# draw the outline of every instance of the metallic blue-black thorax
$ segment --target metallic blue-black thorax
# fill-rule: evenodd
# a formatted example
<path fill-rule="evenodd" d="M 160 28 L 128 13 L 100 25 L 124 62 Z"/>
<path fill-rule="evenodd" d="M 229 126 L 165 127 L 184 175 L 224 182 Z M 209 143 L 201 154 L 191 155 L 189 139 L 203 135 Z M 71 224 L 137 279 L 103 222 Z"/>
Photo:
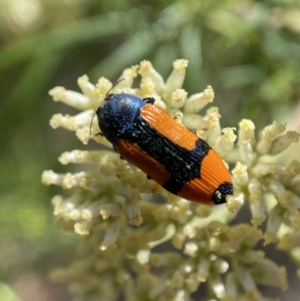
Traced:
<path fill-rule="evenodd" d="M 145 104 L 143 100 L 135 96 L 130 94 L 121 93 L 113 95 L 110 99 L 105 100 L 102 105 L 98 108 L 96 112 L 98 119 L 99 127 L 102 133 L 106 138 L 109 141 L 114 145 L 120 137 L 127 135 L 131 133 L 134 134 L 135 128 L 135 122 L 136 118 L 140 115 L 140 110 Z"/>

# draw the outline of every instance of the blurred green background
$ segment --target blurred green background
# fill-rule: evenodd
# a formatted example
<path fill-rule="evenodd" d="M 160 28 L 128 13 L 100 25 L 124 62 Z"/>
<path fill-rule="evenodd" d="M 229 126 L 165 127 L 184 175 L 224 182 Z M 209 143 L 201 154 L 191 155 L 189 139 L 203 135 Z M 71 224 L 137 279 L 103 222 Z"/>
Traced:
<path fill-rule="evenodd" d="M 72 115 L 76 112 L 60 103 L 53 103 L 47 91 L 58 85 L 79 92 L 76 82 L 79 76 L 87 74 L 94 84 L 101 75 L 115 81 L 124 69 L 145 59 L 150 60 L 156 69 L 166 78 L 172 69 L 172 62 L 180 57 L 190 60 L 184 88 L 190 93 L 200 92 L 208 85 L 212 85 L 216 93 L 215 105 L 219 106 L 222 117 L 222 126 L 236 127 L 241 118 L 251 118 L 259 129 L 274 120 L 296 124 L 300 117 L 299 101 L 300 89 L 300 1 L 288 1 L 194 0 L 171 1 L 167 0 L 102 1 L 74 0 L 0 0 L 0 237 L 0 295 L 2 301 L 22 300 L 27 301 L 71 300 L 65 286 L 51 283 L 48 275 L 53 267 L 67 265 L 72 257 L 78 238 L 69 234 L 63 234 L 55 229 L 55 219 L 52 215 L 51 197 L 61 191 L 55 187 L 44 187 L 41 183 L 42 170 L 52 169 L 59 173 L 67 170 L 57 162 L 57 158 L 63 151 L 75 149 L 87 149 L 92 146 L 84 146 L 70 133 L 61 129 L 54 131 L 49 126 L 49 120 L 53 114 L 58 112 Z"/>

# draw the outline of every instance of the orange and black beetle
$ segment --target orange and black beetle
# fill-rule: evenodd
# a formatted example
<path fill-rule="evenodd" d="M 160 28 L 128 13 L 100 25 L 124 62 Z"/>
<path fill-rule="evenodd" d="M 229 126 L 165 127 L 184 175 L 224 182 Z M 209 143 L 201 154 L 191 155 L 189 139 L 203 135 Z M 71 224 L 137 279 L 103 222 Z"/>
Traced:
<path fill-rule="evenodd" d="M 154 106 L 154 98 L 141 99 L 131 94 L 119 93 L 121 94 L 108 94 L 104 101 L 96 111 L 98 122 L 101 132 L 112 144 L 121 157 L 139 168 L 165 189 L 172 193 L 188 200 L 209 205 L 221 204 L 226 202 L 226 195 L 233 195 L 233 187 L 231 177 L 226 167 L 221 159 L 213 149 L 193 132 L 174 120 L 161 108 Z"/>

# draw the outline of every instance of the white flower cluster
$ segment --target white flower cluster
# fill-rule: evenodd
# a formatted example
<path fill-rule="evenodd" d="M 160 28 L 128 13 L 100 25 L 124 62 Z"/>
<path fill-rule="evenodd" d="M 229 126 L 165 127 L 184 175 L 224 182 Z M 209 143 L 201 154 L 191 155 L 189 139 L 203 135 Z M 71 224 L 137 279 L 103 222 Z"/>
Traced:
<path fill-rule="evenodd" d="M 251 120 L 242 120 L 239 125 L 238 140 L 238 151 L 231 154 L 231 159 L 238 161 L 232 171 L 235 194 L 228 198 L 228 206 L 229 210 L 235 210 L 239 209 L 246 199 L 249 201 L 252 215 L 252 225 L 259 226 L 265 219 L 268 214 L 267 230 L 264 236 L 266 244 L 276 242 L 278 238 L 278 233 L 282 224 L 292 229 L 300 229 L 300 191 L 299 186 L 300 162 L 293 160 L 286 166 L 276 162 L 276 156 L 288 148 L 292 143 L 297 142 L 299 138 L 299 134 L 293 131 L 286 131 L 286 126 L 276 122 L 264 128 L 260 133 L 257 140 L 254 133 L 255 125 Z"/>
<path fill-rule="evenodd" d="M 56 270 L 52 275 L 53 280 L 70 281 L 70 291 L 80 300 L 95 300 L 100 297 L 105 300 L 117 300 L 118 296 L 122 290 L 125 300 L 163 301 L 167 300 L 186 301 L 191 300 L 191 294 L 197 291 L 203 283 L 207 283 L 208 288 L 215 300 L 229 301 L 236 300 L 247 300 L 274 301 L 274 299 L 266 298 L 259 292 L 258 285 L 262 285 L 287 289 L 286 269 L 264 257 L 264 252 L 253 249 L 262 237 L 262 232 L 249 225 L 240 225 L 231 227 L 219 222 L 212 222 L 202 229 L 177 222 L 178 232 L 173 238 L 174 248 L 183 249 L 184 258 L 180 253 L 171 251 L 160 253 L 148 250 L 147 240 L 162 236 L 166 226 L 165 221 L 157 223 L 157 229 L 147 227 L 135 232 L 120 235 L 118 247 L 111 247 L 100 252 L 94 252 L 86 246 L 95 242 L 95 238 L 85 242 L 84 256 L 76 260 L 70 268 Z"/>
<path fill-rule="evenodd" d="M 58 86 L 49 92 L 55 101 L 60 101 L 81 111 L 77 116 L 55 114 L 49 124 L 54 128 L 61 127 L 75 132 L 78 139 L 85 145 L 91 138 L 106 148 L 91 151 L 75 150 L 63 153 L 58 160 L 63 164 L 90 164 L 96 168 L 73 173 L 58 174 L 50 170 L 43 173 L 42 182 L 47 185 L 59 185 L 66 191 L 65 196 L 57 195 L 52 200 L 54 215 L 58 217 L 60 228 L 71 228 L 84 239 L 83 248 L 84 259 L 80 258 L 69 268 L 54 273 L 55 279 L 63 279 L 71 282 L 71 291 L 82 300 L 93 300 L 100 296 L 104 300 L 116 300 L 122 290 L 126 300 L 190 300 L 190 296 L 203 282 L 207 282 L 214 297 L 220 300 L 272 300 L 262 297 L 257 288 L 258 284 L 276 286 L 283 289 L 287 287 L 285 270 L 264 257 L 263 253 L 252 249 L 263 236 L 262 232 L 249 225 L 230 227 L 225 224 L 230 213 L 239 209 L 245 201 L 249 201 L 252 214 L 252 224 L 257 227 L 268 217 L 267 231 L 264 237 L 266 243 L 274 242 L 278 236 L 279 228 L 283 223 L 291 229 L 300 229 L 299 208 L 299 184 L 300 163 L 294 160 L 286 167 L 275 162 L 274 157 L 298 139 L 299 135 L 294 132 L 285 132 L 285 126 L 275 123 L 263 129 L 258 139 L 255 138 L 255 125 L 249 120 L 242 120 L 239 125 L 237 148 L 233 145 L 237 137 L 233 128 L 221 128 L 218 108 L 211 106 L 203 116 L 198 112 L 213 101 L 214 93 L 211 87 L 207 87 L 204 92 L 190 95 L 182 88 L 187 65 L 186 60 L 178 60 L 173 63 L 173 70 L 165 82 L 148 60 L 124 70 L 120 77 L 124 79 L 115 86 L 105 78 L 100 78 L 96 85 L 90 83 L 87 76 L 80 77 L 78 83 L 82 93 L 70 91 Z M 112 93 L 124 92 L 134 94 L 141 98 L 154 97 L 156 106 L 163 108 L 177 121 L 194 130 L 214 148 L 220 157 L 235 165 L 232 171 L 235 195 L 227 197 L 227 204 L 216 208 L 192 203 L 171 194 L 149 179 L 141 171 L 120 158 L 106 138 L 95 134 L 99 132 L 96 118 L 91 122 L 95 110 L 105 98 L 106 94 L 113 86 Z M 152 248 L 170 240 L 175 248 L 181 250 L 185 257 L 176 252 L 154 253 Z M 295 247 L 300 245 L 299 234 L 287 241 Z M 139 88 L 133 88 L 134 79 L 140 74 L 141 79 Z M 164 197 L 163 203 L 159 197 L 153 198 L 154 194 Z M 158 269 L 157 275 L 151 268 Z"/>

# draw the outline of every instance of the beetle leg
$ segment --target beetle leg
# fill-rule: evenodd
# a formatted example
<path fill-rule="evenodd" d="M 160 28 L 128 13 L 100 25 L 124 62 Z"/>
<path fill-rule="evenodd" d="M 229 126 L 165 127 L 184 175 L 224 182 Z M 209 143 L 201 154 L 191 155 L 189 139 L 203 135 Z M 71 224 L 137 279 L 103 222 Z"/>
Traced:
<path fill-rule="evenodd" d="M 189 129 L 188 127 L 188 131 L 189 130 L 195 134 L 197 134 L 196 131 L 197 130 Z"/>
<path fill-rule="evenodd" d="M 143 101 L 148 104 L 154 104 L 155 100 L 153 97 L 146 97 L 148 98 L 144 98 Z"/>

